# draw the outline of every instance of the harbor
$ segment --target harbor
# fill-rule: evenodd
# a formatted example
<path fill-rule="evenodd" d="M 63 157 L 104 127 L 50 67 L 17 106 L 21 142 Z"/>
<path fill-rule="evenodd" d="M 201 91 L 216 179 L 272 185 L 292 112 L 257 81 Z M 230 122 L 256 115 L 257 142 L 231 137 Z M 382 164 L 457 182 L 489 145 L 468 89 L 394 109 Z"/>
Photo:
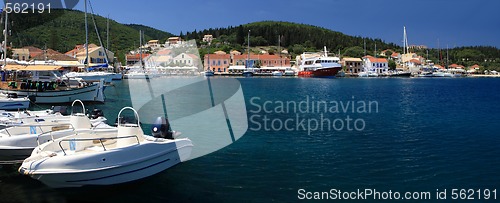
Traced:
<path fill-rule="evenodd" d="M 472 199 L 480 201 L 497 200 L 500 187 L 500 144 L 498 125 L 500 119 L 500 48 L 494 18 L 488 15 L 495 12 L 497 1 L 474 5 L 482 14 L 466 16 L 441 15 L 438 23 L 429 19 L 427 13 L 466 13 L 472 8 L 463 0 L 452 3 L 434 2 L 432 6 L 360 1 L 348 2 L 272 2 L 260 0 L 251 3 L 191 2 L 140 2 L 134 5 L 116 1 L 75 1 L 26 3 L 6 0 L 1 10 L 0 79 L 0 198 L 6 202 L 294 202 L 306 200 L 357 201 L 377 202 L 384 201 L 430 202 Z M 408 12 L 420 14 L 412 18 Z"/>

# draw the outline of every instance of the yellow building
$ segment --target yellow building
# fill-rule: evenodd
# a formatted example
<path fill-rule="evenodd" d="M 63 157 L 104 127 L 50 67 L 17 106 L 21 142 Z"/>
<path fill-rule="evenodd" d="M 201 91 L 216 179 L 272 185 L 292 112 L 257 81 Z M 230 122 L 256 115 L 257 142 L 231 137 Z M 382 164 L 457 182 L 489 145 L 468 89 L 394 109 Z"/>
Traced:
<path fill-rule="evenodd" d="M 101 47 L 94 44 L 90 44 L 88 47 L 88 52 L 90 60 L 90 64 L 95 64 L 112 63 L 114 59 L 114 53 Z M 77 45 L 73 50 L 66 52 L 66 55 L 76 58 L 77 58 L 80 63 L 85 64 L 86 54 L 85 46 L 83 45 Z M 106 54 L 105 55 L 106 52 L 108 57 L 106 61 Z"/>

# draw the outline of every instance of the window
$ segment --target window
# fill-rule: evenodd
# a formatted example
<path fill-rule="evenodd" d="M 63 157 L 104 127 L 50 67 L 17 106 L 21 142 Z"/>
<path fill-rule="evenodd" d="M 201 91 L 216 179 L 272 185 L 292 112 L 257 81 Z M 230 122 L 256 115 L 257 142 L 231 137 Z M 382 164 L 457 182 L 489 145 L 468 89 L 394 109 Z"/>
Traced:
<path fill-rule="evenodd" d="M 225 59 L 223 64 L 226 65 L 227 63 L 227 61 Z"/>

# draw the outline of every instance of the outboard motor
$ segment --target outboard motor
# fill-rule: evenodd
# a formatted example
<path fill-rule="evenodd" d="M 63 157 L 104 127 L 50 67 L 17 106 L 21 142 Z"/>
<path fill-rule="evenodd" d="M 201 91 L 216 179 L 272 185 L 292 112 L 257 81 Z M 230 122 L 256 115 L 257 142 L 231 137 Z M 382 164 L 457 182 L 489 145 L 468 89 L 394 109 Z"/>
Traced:
<path fill-rule="evenodd" d="M 59 113 L 62 115 L 69 115 L 67 108 L 67 106 L 54 106 L 50 109 L 52 109 L 52 114 Z"/>
<path fill-rule="evenodd" d="M 102 110 L 100 109 L 93 109 L 93 110 L 90 114 L 89 118 L 92 119 L 96 119 L 100 117 L 104 117 L 104 114 Z"/>
<path fill-rule="evenodd" d="M 156 138 L 174 139 L 174 133 L 171 131 L 170 126 L 168 119 L 167 119 L 163 117 L 158 117 L 153 124 L 151 128 L 152 136 Z"/>

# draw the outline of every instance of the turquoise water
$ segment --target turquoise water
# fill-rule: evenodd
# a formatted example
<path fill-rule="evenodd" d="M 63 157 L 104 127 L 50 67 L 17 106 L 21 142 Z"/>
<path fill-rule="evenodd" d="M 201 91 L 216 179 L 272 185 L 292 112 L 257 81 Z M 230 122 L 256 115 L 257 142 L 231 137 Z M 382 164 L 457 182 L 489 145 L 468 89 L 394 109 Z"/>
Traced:
<path fill-rule="evenodd" d="M 13 201 L 40 202 L 89 201 L 98 202 L 110 201 L 115 202 L 265 202 L 272 201 L 283 202 L 298 201 L 298 190 L 327 192 L 333 189 L 352 191 L 359 189 L 375 189 L 379 191 L 418 192 L 431 192 L 434 199 L 436 190 L 448 189 L 448 200 L 452 189 L 500 189 L 500 132 L 499 128 L 500 118 L 500 80 L 492 78 L 428 79 L 411 78 L 403 79 L 387 78 L 325 79 L 305 78 L 239 78 L 245 97 L 249 121 L 249 129 L 243 137 L 233 144 L 214 153 L 183 163 L 147 179 L 114 186 L 53 190 L 34 180 L 17 174 L 15 166 L 3 166 L 0 172 L 0 199 Z M 124 80 L 106 89 L 107 103 L 95 106 L 103 109 L 109 120 L 114 121 L 119 110 L 124 106 L 131 105 L 127 89 L 128 81 Z M 281 112 L 280 103 L 298 104 L 305 101 L 314 102 L 327 102 L 329 107 L 355 102 L 354 112 L 349 106 L 347 112 L 334 112 L 320 108 L 306 112 L 299 109 L 288 108 L 288 112 Z M 336 121 L 337 125 L 309 131 L 297 126 L 296 120 Z M 288 127 L 295 129 L 266 130 L 262 128 L 264 116 L 275 122 L 275 128 L 288 119 L 293 120 Z M 375 102 L 371 112 L 359 111 L 359 102 Z M 348 129 L 346 118 L 358 121 L 358 125 Z M 267 101 L 267 112 L 257 111 Z M 342 129 L 339 120 L 344 120 Z"/>

